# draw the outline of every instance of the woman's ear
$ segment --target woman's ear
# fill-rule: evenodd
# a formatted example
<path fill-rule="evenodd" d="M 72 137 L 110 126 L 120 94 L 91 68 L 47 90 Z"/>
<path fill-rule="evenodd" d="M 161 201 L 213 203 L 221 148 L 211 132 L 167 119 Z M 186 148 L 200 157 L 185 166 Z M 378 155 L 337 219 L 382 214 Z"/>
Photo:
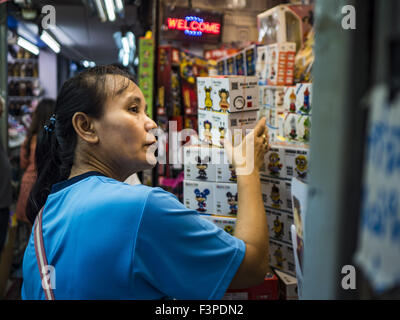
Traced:
<path fill-rule="evenodd" d="M 73 116 L 72 120 L 72 124 L 77 134 L 85 141 L 90 144 L 96 144 L 99 142 L 99 138 L 95 129 L 93 121 L 88 115 L 82 112 L 76 112 Z"/>

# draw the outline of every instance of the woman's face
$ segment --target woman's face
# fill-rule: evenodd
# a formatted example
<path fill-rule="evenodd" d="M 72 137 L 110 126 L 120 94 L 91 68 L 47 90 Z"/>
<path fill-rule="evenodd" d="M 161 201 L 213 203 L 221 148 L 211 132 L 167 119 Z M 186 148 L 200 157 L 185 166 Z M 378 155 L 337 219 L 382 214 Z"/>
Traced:
<path fill-rule="evenodd" d="M 143 95 L 139 87 L 129 80 L 121 76 L 107 76 L 106 88 L 111 92 L 107 99 L 103 116 L 99 119 L 94 121 L 95 127 L 99 137 L 99 150 L 101 158 L 106 160 L 106 164 L 115 172 L 122 177 L 127 176 L 135 172 L 153 167 L 157 161 L 154 153 L 156 149 L 156 137 L 148 131 L 157 127 L 156 123 L 146 115 L 146 103 Z M 127 80 L 130 84 L 126 88 Z M 124 90 L 117 89 L 126 87 Z"/>

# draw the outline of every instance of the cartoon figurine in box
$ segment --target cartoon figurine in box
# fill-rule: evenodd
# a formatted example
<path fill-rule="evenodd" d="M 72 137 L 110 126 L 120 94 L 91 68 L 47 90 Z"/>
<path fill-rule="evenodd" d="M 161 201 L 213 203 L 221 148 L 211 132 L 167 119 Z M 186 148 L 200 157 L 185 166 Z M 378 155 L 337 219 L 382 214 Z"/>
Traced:
<path fill-rule="evenodd" d="M 289 111 L 295 113 L 296 111 L 296 93 L 295 95 L 294 90 L 292 90 L 292 92 L 289 97 L 290 100 Z"/>
<path fill-rule="evenodd" d="M 300 155 L 296 157 L 295 162 L 296 166 L 295 170 L 297 173 L 299 178 L 304 179 L 306 179 L 307 175 L 308 163 L 306 156 L 302 155 Z"/>
<path fill-rule="evenodd" d="M 220 90 L 219 90 L 220 104 L 219 102 L 220 110 L 218 111 L 225 113 L 229 112 L 229 103 L 227 100 L 229 97 L 229 93 L 226 89 L 222 89 Z"/>
<path fill-rule="evenodd" d="M 231 178 L 230 176 L 229 181 L 233 182 L 237 182 L 237 177 L 236 172 L 233 166 L 233 164 L 232 166 L 230 163 L 229 168 L 231 174 Z"/>
<path fill-rule="evenodd" d="M 300 109 L 301 112 L 306 113 L 308 114 L 310 111 L 310 93 L 307 86 L 307 88 L 304 92 L 304 101 L 303 105 Z"/>
<path fill-rule="evenodd" d="M 225 136 L 225 128 L 223 127 L 219 127 L 220 136 L 219 141 L 220 139 L 220 144 L 223 145 Z"/>
<path fill-rule="evenodd" d="M 284 233 L 284 225 L 282 221 L 280 221 L 278 216 L 275 217 L 277 218 L 273 221 L 273 225 L 274 237 L 278 239 L 281 239 Z"/>
<path fill-rule="evenodd" d="M 224 231 L 232 235 L 233 235 L 234 231 L 234 229 L 231 225 L 227 225 L 224 227 Z"/>
<path fill-rule="evenodd" d="M 273 254 L 276 260 L 276 264 L 275 266 L 280 269 L 284 268 L 283 267 L 283 263 L 286 259 L 283 256 L 283 255 L 282 251 L 280 247 L 278 247 Z"/>
<path fill-rule="evenodd" d="M 206 120 L 203 125 L 204 127 L 204 139 L 206 143 L 212 144 L 212 132 L 211 134 L 212 125 L 210 121 Z"/>
<path fill-rule="evenodd" d="M 293 116 L 290 121 L 290 123 L 291 129 L 289 135 L 293 140 L 296 139 L 297 135 L 297 132 L 295 119 Z"/>
<path fill-rule="evenodd" d="M 205 206 L 206 208 L 206 203 L 207 197 L 210 193 L 211 192 L 207 189 L 206 189 L 202 192 L 201 193 L 199 189 L 195 189 L 194 192 L 196 196 L 196 200 L 198 203 L 198 207 L 200 207 L 196 210 L 200 212 L 204 212 L 206 211 Z"/>
<path fill-rule="evenodd" d="M 226 195 L 228 199 L 227 201 L 228 201 L 229 206 L 230 210 L 230 214 L 235 215 L 237 214 L 237 206 L 238 196 L 237 192 L 234 196 L 231 192 L 228 192 Z"/>
<path fill-rule="evenodd" d="M 273 152 L 269 155 L 269 159 L 268 170 L 269 170 L 271 175 L 274 176 L 279 176 L 280 172 L 281 168 L 282 170 L 282 165 L 280 162 L 279 154 L 275 152 Z"/>
<path fill-rule="evenodd" d="M 274 184 L 272 187 L 270 196 L 272 203 L 272 207 L 278 209 L 280 209 L 281 204 L 283 204 L 283 202 L 280 198 L 280 191 L 278 187 Z"/>
<path fill-rule="evenodd" d="M 207 175 L 205 170 L 206 170 L 208 166 L 208 162 L 212 159 L 211 158 L 207 156 L 202 161 L 199 156 L 197 157 L 196 158 L 197 164 L 196 166 L 199 171 L 199 176 L 196 178 L 202 180 L 207 180 Z"/>
<path fill-rule="evenodd" d="M 307 117 L 303 124 L 304 128 L 303 140 L 306 142 L 308 142 L 310 139 L 310 131 L 311 123 L 309 119 L 309 117 Z"/>

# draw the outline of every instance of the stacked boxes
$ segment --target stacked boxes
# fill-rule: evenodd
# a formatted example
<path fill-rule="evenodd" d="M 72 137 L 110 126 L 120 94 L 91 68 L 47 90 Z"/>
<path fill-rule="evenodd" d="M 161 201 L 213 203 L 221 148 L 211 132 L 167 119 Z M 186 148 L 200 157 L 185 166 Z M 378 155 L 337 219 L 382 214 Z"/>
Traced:
<path fill-rule="evenodd" d="M 212 145 L 221 146 L 228 129 L 233 133 L 235 129 L 240 129 L 243 135 L 246 133 L 246 129 L 252 129 L 257 121 L 259 101 L 258 93 L 257 77 L 223 76 L 217 77 L 201 77 L 197 78 L 198 95 L 198 117 L 199 139 L 203 142 Z"/>
<path fill-rule="evenodd" d="M 271 266 L 282 271 L 295 275 L 295 269 L 291 234 L 290 229 L 294 219 L 292 209 L 291 180 L 294 177 L 302 179 L 304 182 L 308 177 L 308 148 L 304 147 L 296 146 L 281 145 L 275 144 L 270 149 L 266 155 L 263 169 L 260 173 L 261 177 L 262 196 L 268 219 L 270 242 L 270 256 Z"/>

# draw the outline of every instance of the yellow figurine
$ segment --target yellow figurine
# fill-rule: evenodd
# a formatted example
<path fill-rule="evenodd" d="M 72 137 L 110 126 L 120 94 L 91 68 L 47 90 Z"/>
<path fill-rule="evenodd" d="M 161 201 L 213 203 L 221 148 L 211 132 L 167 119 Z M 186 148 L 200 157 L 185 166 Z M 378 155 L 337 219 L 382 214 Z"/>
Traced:
<path fill-rule="evenodd" d="M 210 87 L 204 87 L 205 93 L 206 94 L 205 101 L 205 109 L 208 111 L 212 111 L 213 102 L 211 98 L 211 92 L 212 88 Z"/>
<path fill-rule="evenodd" d="M 307 177 L 308 162 L 306 157 L 303 155 L 299 155 L 295 160 L 296 165 L 296 169 L 295 170 L 297 173 L 299 178 L 304 179 Z"/>

